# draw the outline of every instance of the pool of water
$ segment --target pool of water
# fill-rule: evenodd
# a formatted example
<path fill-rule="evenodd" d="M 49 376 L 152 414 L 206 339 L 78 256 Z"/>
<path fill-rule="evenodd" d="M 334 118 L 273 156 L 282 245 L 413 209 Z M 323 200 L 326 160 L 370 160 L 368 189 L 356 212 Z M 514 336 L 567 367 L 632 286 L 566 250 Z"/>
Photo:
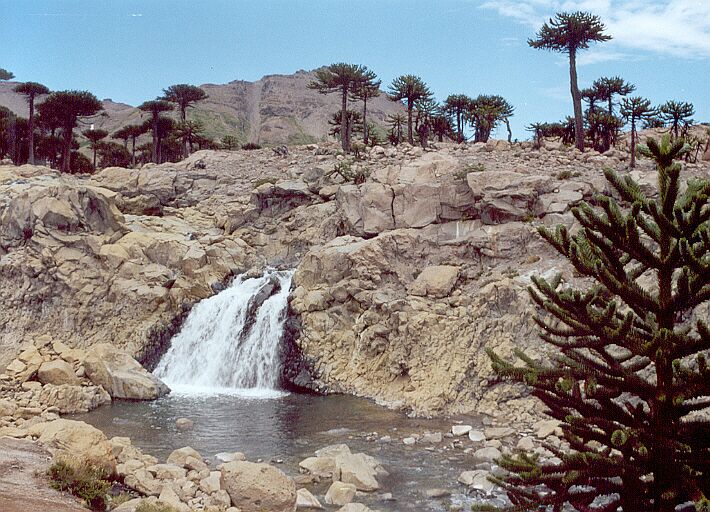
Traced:
<path fill-rule="evenodd" d="M 91 423 L 109 436 L 127 436 L 145 452 L 164 460 L 172 450 L 190 445 L 210 460 L 219 452 L 242 452 L 252 461 L 261 460 L 275 464 L 287 474 L 294 476 L 298 474 L 298 462 L 323 446 L 346 442 L 353 452 L 363 452 L 378 458 L 390 475 L 377 479 L 382 487 L 378 492 L 360 496 L 355 499 L 381 511 L 421 510 L 426 511 L 449 511 L 452 504 L 467 506 L 472 500 L 463 494 L 464 488 L 455 481 L 462 470 L 474 469 L 475 461 L 460 448 L 451 448 L 452 439 L 448 438 L 437 444 L 418 443 L 413 446 L 403 445 L 402 439 L 412 434 L 450 431 L 453 419 L 413 419 L 364 399 L 344 395 L 322 396 L 280 393 L 262 396 L 258 393 L 242 394 L 216 394 L 198 393 L 193 389 L 186 393 L 178 391 L 152 402 L 116 401 L 112 404 L 73 418 Z M 449 489 L 453 496 L 439 499 L 428 499 L 424 491 L 433 488 Z M 193 419 L 194 429 L 181 433 L 175 426 L 175 420 L 182 417 Z M 307 487 L 322 500 L 329 482 Z M 458 418 L 469 424 L 478 425 L 476 418 Z M 391 493 L 395 501 L 383 500 L 383 493 Z M 391 436 L 391 442 L 381 442 L 383 436 Z"/>

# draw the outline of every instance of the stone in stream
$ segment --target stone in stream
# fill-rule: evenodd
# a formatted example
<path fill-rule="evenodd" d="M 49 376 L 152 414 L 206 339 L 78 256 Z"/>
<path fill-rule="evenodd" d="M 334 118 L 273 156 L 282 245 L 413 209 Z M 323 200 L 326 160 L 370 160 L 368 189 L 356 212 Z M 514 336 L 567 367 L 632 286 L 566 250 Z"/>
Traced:
<path fill-rule="evenodd" d="M 415 444 L 416 443 L 416 439 L 413 437 L 407 437 L 403 439 L 403 443 L 406 445 L 410 446 Z"/>
<path fill-rule="evenodd" d="M 451 431 L 454 436 L 462 436 L 467 434 L 472 430 L 472 426 L 470 425 L 456 425 L 452 426 Z"/>
<path fill-rule="evenodd" d="M 175 423 L 176 424 L 176 428 L 180 431 L 184 431 L 191 430 L 194 426 L 194 422 L 191 420 L 187 418 L 178 418 Z"/>
<path fill-rule="evenodd" d="M 359 503 L 350 503 L 335 511 L 338 512 L 374 512 L 363 504 Z"/>
<path fill-rule="evenodd" d="M 241 452 L 221 452 L 215 455 L 215 459 L 223 463 L 235 461 L 242 461 L 246 460 L 246 456 Z"/>
<path fill-rule="evenodd" d="M 168 457 L 166 461 L 170 464 L 172 464 L 189 469 L 201 470 L 207 468 L 207 466 L 198 452 L 189 446 L 174 450 Z"/>
<path fill-rule="evenodd" d="M 351 484 L 335 481 L 328 489 L 325 496 L 325 503 L 331 505 L 339 505 L 341 506 L 346 505 L 352 501 L 356 493 L 356 487 Z"/>
<path fill-rule="evenodd" d="M 308 457 L 299 463 L 299 467 L 312 475 L 322 478 L 332 478 L 336 470 L 336 463 L 334 458 L 330 457 Z"/>
<path fill-rule="evenodd" d="M 302 488 L 297 490 L 297 502 L 296 504 L 298 509 L 323 509 L 323 507 L 315 496 L 311 492 L 304 488 Z"/>
<path fill-rule="evenodd" d="M 379 489 L 379 484 L 375 478 L 377 472 L 375 468 L 377 464 L 376 461 L 371 461 L 368 456 L 362 453 L 356 454 L 342 454 L 335 457 L 336 469 L 336 473 L 339 477 L 340 481 L 354 485 L 358 491 L 372 492 Z"/>
<path fill-rule="evenodd" d="M 499 439 L 511 436 L 515 433 L 515 429 L 508 427 L 492 427 L 484 429 L 485 435 L 487 439 Z"/>
<path fill-rule="evenodd" d="M 450 496 L 451 492 L 449 490 L 440 488 L 435 488 L 431 489 L 427 489 L 425 492 L 425 496 L 428 498 L 441 498 Z"/>
<path fill-rule="evenodd" d="M 489 493 L 496 487 L 488 478 L 489 472 L 484 470 L 474 470 L 472 471 L 465 471 L 460 474 L 458 481 L 470 488 L 480 490 Z"/>
<path fill-rule="evenodd" d="M 494 462 L 502 456 L 501 452 L 495 447 L 485 447 L 487 448 L 482 448 L 474 452 L 474 457 L 479 460 L 486 462 Z"/>
<path fill-rule="evenodd" d="M 478 430 L 471 430 L 468 434 L 469 439 L 473 442 L 481 442 L 486 441 L 486 436 L 482 431 Z"/>
<path fill-rule="evenodd" d="M 434 433 L 426 433 L 422 435 L 422 440 L 423 442 L 432 443 L 440 443 L 443 439 L 442 433 L 441 432 L 438 432 Z"/>

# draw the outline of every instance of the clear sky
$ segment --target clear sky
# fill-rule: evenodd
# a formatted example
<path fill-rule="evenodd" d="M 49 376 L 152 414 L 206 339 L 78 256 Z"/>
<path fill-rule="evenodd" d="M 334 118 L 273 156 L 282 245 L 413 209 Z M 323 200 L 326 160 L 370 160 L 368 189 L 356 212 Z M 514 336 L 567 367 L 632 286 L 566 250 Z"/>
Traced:
<path fill-rule="evenodd" d="M 163 88 L 176 83 L 225 83 L 236 79 L 255 80 L 266 74 L 289 73 L 341 61 L 366 64 L 387 84 L 398 74 L 418 74 L 428 83 L 440 101 L 452 93 L 503 95 L 517 109 L 512 124 L 515 138 L 528 138 L 524 126 L 535 121 L 555 121 L 571 113 L 567 64 L 565 56 L 529 48 L 526 41 L 546 19 L 559 10 L 588 10 L 601 15 L 614 39 L 583 53 L 578 70 L 581 88 L 600 76 L 619 75 L 638 86 L 636 93 L 659 103 L 673 98 L 695 103 L 697 121 L 710 121 L 710 0 L 504 0 L 484 1 L 462 0 L 61 0 L 0 0 L 0 66 L 14 72 L 17 80 L 42 82 L 53 90 L 86 89 L 101 97 L 135 105 L 161 94 Z"/>

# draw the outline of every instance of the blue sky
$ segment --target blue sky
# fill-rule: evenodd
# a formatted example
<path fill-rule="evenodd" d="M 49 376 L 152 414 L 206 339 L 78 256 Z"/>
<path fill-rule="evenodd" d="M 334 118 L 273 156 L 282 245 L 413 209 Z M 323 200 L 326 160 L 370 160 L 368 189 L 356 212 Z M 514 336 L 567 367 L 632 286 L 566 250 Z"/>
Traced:
<path fill-rule="evenodd" d="M 462 0 L 251 0 L 0 0 L 0 21 L 4 38 L 0 50 L 0 66 L 15 72 L 17 80 L 42 82 L 52 89 L 86 89 L 101 97 L 136 105 L 160 94 L 163 88 L 175 83 L 225 83 L 236 79 L 255 80 L 266 74 L 295 72 L 339 61 L 366 64 L 387 84 L 398 74 L 421 75 L 441 101 L 450 93 L 501 94 L 517 108 L 512 123 L 515 138 L 528 138 L 524 126 L 532 122 L 557 120 L 572 112 L 565 56 L 532 49 L 525 42 L 545 20 L 559 10 L 588 10 L 601 15 L 614 39 L 582 54 L 578 70 L 582 87 L 600 76 L 619 75 L 638 86 L 636 93 L 659 103 L 673 98 L 695 103 L 698 121 L 710 121 L 710 0 L 506 0 L 484 1 Z"/>

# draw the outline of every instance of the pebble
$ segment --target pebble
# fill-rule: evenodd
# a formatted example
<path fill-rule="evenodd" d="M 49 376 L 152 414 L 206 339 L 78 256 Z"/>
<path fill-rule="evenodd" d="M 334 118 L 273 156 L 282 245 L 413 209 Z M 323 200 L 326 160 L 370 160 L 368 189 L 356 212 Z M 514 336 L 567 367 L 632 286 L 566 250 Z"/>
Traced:
<path fill-rule="evenodd" d="M 451 431 L 454 436 L 462 436 L 467 434 L 471 431 L 473 427 L 470 425 L 456 425 L 452 426 Z"/>
<path fill-rule="evenodd" d="M 446 497 L 451 495 L 451 492 L 449 490 L 440 488 L 432 488 L 434 489 L 429 489 L 425 491 L 425 494 L 427 498 L 441 498 Z"/>
<path fill-rule="evenodd" d="M 407 437 L 403 439 L 403 443 L 406 445 L 410 446 L 415 444 L 416 443 L 416 439 L 413 437 Z"/>

